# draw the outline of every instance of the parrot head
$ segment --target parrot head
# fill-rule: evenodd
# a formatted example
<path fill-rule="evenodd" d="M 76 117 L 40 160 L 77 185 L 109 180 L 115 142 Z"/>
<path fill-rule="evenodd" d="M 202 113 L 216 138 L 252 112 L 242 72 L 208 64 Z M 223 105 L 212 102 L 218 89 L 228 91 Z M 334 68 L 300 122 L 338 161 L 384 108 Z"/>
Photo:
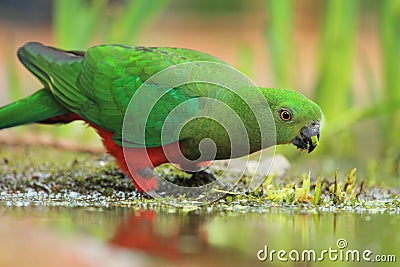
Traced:
<path fill-rule="evenodd" d="M 318 144 L 320 135 L 320 124 L 323 116 L 320 107 L 315 103 L 298 92 L 290 90 L 277 88 L 260 88 L 267 100 L 274 118 L 276 131 L 276 140 L 277 144 L 282 144 L 291 143 L 301 150 L 308 150 L 308 153 L 312 152 Z"/>

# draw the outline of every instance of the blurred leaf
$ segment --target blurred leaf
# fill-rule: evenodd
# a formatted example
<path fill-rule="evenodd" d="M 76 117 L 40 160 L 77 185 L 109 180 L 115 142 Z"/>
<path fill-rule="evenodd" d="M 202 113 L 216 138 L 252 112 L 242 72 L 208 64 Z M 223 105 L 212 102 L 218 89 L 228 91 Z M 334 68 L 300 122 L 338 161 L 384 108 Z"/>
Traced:
<path fill-rule="evenodd" d="M 294 13 L 293 9 L 294 4 L 294 0 L 282 0 L 278 1 L 270 0 L 265 0 L 268 19 L 268 23 L 266 29 L 266 37 L 269 45 L 270 55 L 272 60 L 273 70 L 275 73 L 276 84 L 280 87 L 293 87 L 294 81 L 293 73 L 294 67 L 294 56 L 293 23 Z"/>
<path fill-rule="evenodd" d="M 381 48 L 383 63 L 383 78 L 385 93 L 385 98 L 389 101 L 395 101 L 400 102 L 400 25 L 400 1 L 390 0 L 380 0 L 381 7 L 379 20 L 381 43 Z M 385 138 L 384 146 L 388 149 L 394 146 L 397 150 L 400 146 L 400 141 L 398 138 L 398 133 L 400 130 L 400 110 L 398 109 L 392 112 L 392 114 L 383 121 L 382 134 Z"/>
<path fill-rule="evenodd" d="M 54 0 L 53 23 L 53 29 L 55 44 L 62 47 L 65 49 L 86 49 L 95 34 L 98 27 L 105 12 L 107 4 L 106 0 L 87 1 L 83 0 Z"/>
<path fill-rule="evenodd" d="M 119 12 L 118 16 L 115 16 L 113 20 L 109 25 L 110 26 L 106 32 L 105 38 L 107 42 L 128 44 L 134 41 L 138 37 L 140 32 L 144 29 L 144 27 L 155 15 L 158 12 L 167 4 L 167 0 L 136 0 L 134 1 L 126 1 L 124 5 L 119 6 Z"/>
<path fill-rule="evenodd" d="M 237 68 L 246 75 L 251 78 L 252 77 L 254 73 L 255 59 L 254 51 L 250 45 L 251 44 L 241 44 L 238 49 L 237 60 Z"/>
<path fill-rule="evenodd" d="M 10 39 L 8 45 L 7 42 L 5 47 L 6 51 L 6 54 L 5 52 L 6 57 L 7 65 L 6 63 L 7 80 L 8 92 L 10 99 L 14 101 L 23 97 L 23 94 L 20 83 L 20 78 L 18 74 L 17 66 L 16 65 L 17 61 L 15 59 L 14 52 L 13 54 L 12 47 L 14 47 L 10 44 L 14 43 L 14 39 L 13 38 L 9 36 Z"/>
<path fill-rule="evenodd" d="M 324 125 L 323 132 L 323 136 L 326 138 L 333 138 L 337 133 L 345 131 L 355 125 L 355 124 L 368 119 L 382 117 L 387 117 L 397 110 L 400 105 L 400 101 L 395 100 L 391 101 L 380 101 L 370 105 L 363 107 L 354 107 L 338 115 L 328 123 Z"/>
<path fill-rule="evenodd" d="M 350 79 L 352 72 L 354 56 L 354 45 L 356 29 L 357 5 L 358 0 L 337 0 L 333 1 L 326 1 L 325 13 L 323 15 L 324 21 L 321 30 L 321 39 L 319 70 L 318 82 L 315 91 L 315 99 L 322 109 L 325 117 L 329 120 L 346 111 L 350 105 L 351 90 Z"/>

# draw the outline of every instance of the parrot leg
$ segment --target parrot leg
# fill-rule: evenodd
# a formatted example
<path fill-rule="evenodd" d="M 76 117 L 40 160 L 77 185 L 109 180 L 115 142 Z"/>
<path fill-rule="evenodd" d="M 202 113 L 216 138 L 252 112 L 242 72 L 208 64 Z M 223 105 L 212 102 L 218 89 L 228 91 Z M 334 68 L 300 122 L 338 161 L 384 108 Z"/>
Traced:
<path fill-rule="evenodd" d="M 191 174 L 203 171 L 204 170 L 210 165 L 211 165 L 212 161 L 206 161 L 202 162 L 190 162 L 180 163 L 176 164 L 178 168 L 187 173 Z"/>
<path fill-rule="evenodd" d="M 200 181 L 202 185 L 203 184 L 208 184 L 213 182 L 217 180 L 215 176 L 211 173 L 208 172 L 204 170 L 200 170 L 202 171 L 191 173 L 192 175 L 193 176 L 189 179 L 195 183 L 197 182 L 195 181 Z"/>
<path fill-rule="evenodd" d="M 95 125 L 89 123 L 89 125 L 96 129 L 96 130 L 101 137 L 104 145 L 108 153 L 114 157 L 121 171 L 129 176 L 136 187 L 143 192 L 148 192 L 157 188 L 157 180 L 153 170 L 156 167 L 164 163 L 173 162 L 178 162 L 182 158 L 179 142 L 176 142 L 163 146 L 147 148 L 124 148 L 116 144 L 112 139 L 113 133 L 109 131 L 102 129 Z"/>
<path fill-rule="evenodd" d="M 155 166 L 157 165 L 153 165 L 146 148 L 124 148 L 114 143 L 112 139 L 113 133 L 109 131 L 100 128 L 93 124 L 89 123 L 98 133 L 102 139 L 103 144 L 109 154 L 113 156 L 116 160 L 117 164 L 121 171 L 129 176 L 134 184 L 136 188 L 144 192 L 148 192 L 157 188 L 157 181 L 152 171 Z"/>
<path fill-rule="evenodd" d="M 114 157 L 121 171 L 128 175 L 136 187 L 143 192 L 148 192 L 157 188 L 157 179 L 153 170 L 156 167 L 162 164 L 171 162 L 187 169 L 185 170 L 193 170 L 192 175 L 191 183 L 198 183 L 195 181 L 199 181 L 203 184 L 207 184 L 216 180 L 212 174 L 208 173 L 202 169 L 210 164 L 210 161 L 193 163 L 186 160 L 181 153 L 179 141 L 162 146 L 147 148 L 124 148 L 115 144 L 112 138 L 113 133 L 99 128 L 94 125 L 90 125 L 95 128 L 101 137 L 104 145 L 108 153 Z M 190 167 L 186 165 L 190 163 Z"/>
<path fill-rule="evenodd" d="M 182 170 L 192 174 L 194 179 L 207 180 L 215 180 L 215 178 L 211 179 L 212 175 L 202 170 L 211 164 L 209 161 L 203 162 L 195 162 L 187 161 L 182 155 L 179 141 L 162 146 L 147 148 L 124 148 L 116 144 L 112 139 L 113 133 L 86 121 L 86 122 L 98 132 L 107 151 L 111 155 L 116 159 L 117 164 L 121 171 L 130 177 L 136 188 L 144 192 L 148 192 L 157 188 L 157 180 L 153 171 L 154 168 L 162 164 L 170 162 L 176 164 Z M 73 113 L 69 113 L 50 118 L 39 122 L 44 124 L 67 123 L 76 120 L 85 120 L 78 115 Z"/>
<path fill-rule="evenodd" d="M 189 188 L 192 184 L 199 185 L 197 184 L 205 185 L 213 182 L 217 180 L 215 176 L 211 173 L 207 172 L 206 169 L 208 167 L 212 164 L 212 161 L 205 161 L 203 162 L 186 162 L 182 164 L 176 164 L 178 168 L 187 173 L 192 175 L 190 179 L 188 180 L 188 184 L 183 185 L 185 186 L 189 186 Z"/>
<path fill-rule="evenodd" d="M 121 170 L 121 171 L 129 176 L 136 187 L 143 192 L 147 192 L 156 188 L 156 180 L 152 172 L 153 167 L 152 162 L 148 160 L 146 162 L 146 148 L 130 149 L 126 149 L 125 153 L 127 156 L 126 161 L 122 147 L 116 145 L 112 139 L 113 133 L 103 129 L 89 122 L 86 122 L 98 132 L 108 153 L 116 159 L 118 166 Z M 73 113 L 69 113 L 46 119 L 39 122 L 44 124 L 67 123 L 77 120 L 85 120 L 78 115 Z M 127 162 L 130 163 L 128 168 Z"/>

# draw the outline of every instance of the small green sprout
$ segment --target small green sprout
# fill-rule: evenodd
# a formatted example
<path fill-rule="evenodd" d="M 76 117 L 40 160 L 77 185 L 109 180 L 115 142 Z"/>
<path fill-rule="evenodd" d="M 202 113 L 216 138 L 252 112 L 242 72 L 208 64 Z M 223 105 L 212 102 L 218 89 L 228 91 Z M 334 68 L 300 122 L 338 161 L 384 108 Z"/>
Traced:
<path fill-rule="evenodd" d="M 319 143 L 318 137 L 317 136 L 313 136 L 312 135 L 311 140 L 313 146 L 317 146 Z"/>
<path fill-rule="evenodd" d="M 321 187 L 321 180 L 319 176 L 317 179 L 317 180 L 314 192 L 313 204 L 316 205 L 318 205 L 320 203 Z"/>

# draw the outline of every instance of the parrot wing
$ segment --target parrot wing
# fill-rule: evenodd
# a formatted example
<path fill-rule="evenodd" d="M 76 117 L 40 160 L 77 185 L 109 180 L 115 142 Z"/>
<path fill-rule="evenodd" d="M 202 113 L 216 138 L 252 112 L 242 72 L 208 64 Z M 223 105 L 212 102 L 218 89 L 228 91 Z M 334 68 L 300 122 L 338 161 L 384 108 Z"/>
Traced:
<path fill-rule="evenodd" d="M 173 48 L 129 47 L 116 45 L 104 45 L 91 48 L 86 52 L 82 67 L 82 71 L 76 83 L 80 93 L 89 100 L 84 102 L 76 112 L 89 121 L 114 133 L 113 139 L 117 144 L 122 145 L 123 124 L 130 101 L 140 86 L 156 73 L 171 66 L 185 62 L 202 61 L 223 62 L 209 55 L 188 49 Z M 174 142 L 179 140 L 178 132 L 179 126 L 198 111 L 198 105 L 196 98 L 201 95 L 197 86 L 179 86 L 170 90 L 162 96 L 158 94 L 162 89 L 156 84 L 149 84 L 139 101 L 135 101 L 129 109 L 129 116 L 133 116 L 128 128 L 128 135 L 124 129 L 124 146 L 141 147 L 152 147 Z M 190 105 L 185 105 L 176 116 L 171 116 L 168 123 L 164 125 L 169 113 L 180 104 L 191 99 Z M 162 140 L 161 135 L 167 138 Z M 151 112 L 148 111 L 150 105 Z"/>
<path fill-rule="evenodd" d="M 132 104 L 133 108 L 127 111 L 132 98 L 141 86 L 153 75 L 169 67 L 183 63 L 197 61 L 205 61 L 226 64 L 222 61 L 207 54 L 189 49 L 114 45 L 102 45 L 89 48 L 86 52 L 78 51 L 66 51 L 51 47 L 45 46 L 39 43 L 31 42 L 20 48 L 18 52 L 19 58 L 28 69 L 37 76 L 58 102 L 67 109 L 99 127 L 114 133 L 113 139 L 117 144 L 122 145 L 122 136 L 124 119 L 127 114 L 132 114 L 133 118 L 129 124 L 130 133 L 124 137 L 127 145 L 134 147 L 152 147 L 170 143 L 180 140 L 176 132 L 179 126 L 198 111 L 198 104 L 196 100 L 199 96 L 207 95 L 207 86 L 201 86 L 194 84 L 174 87 L 160 97 L 160 91 L 165 92 L 158 84 L 146 84 L 144 97 Z M 187 100 L 193 100 L 174 116 L 170 118 L 165 126 L 164 123 L 169 113 L 176 107 Z M 147 110 L 149 105 L 154 105 L 149 114 Z M 161 132 L 168 138 L 161 140 Z"/>

